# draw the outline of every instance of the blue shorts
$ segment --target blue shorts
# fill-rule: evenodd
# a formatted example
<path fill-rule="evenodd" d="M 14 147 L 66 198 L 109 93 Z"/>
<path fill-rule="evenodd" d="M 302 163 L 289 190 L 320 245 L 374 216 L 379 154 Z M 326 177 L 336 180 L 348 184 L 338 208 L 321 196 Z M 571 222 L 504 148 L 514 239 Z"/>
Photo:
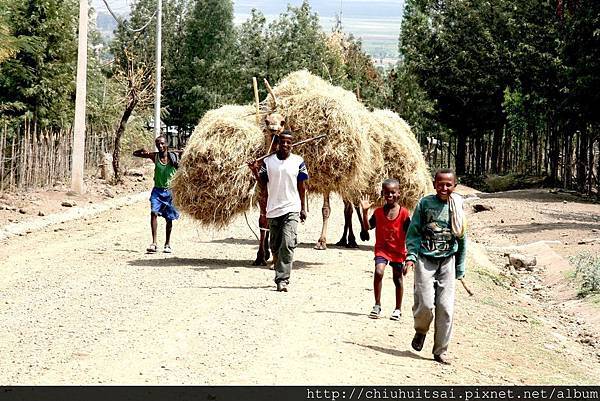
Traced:
<path fill-rule="evenodd" d="M 373 259 L 375 260 L 375 265 L 381 264 L 385 264 L 386 266 L 389 262 L 389 265 L 393 267 L 391 268 L 396 268 L 403 269 L 404 267 L 404 263 L 402 262 L 390 262 L 385 258 L 381 256 L 377 256 Z"/>
<path fill-rule="evenodd" d="M 151 193 L 150 201 L 151 205 L 151 212 L 159 216 L 163 217 L 167 220 L 175 220 L 179 218 L 179 213 L 173 204 L 173 200 L 171 190 L 166 188 L 162 188 L 154 187 Z"/>

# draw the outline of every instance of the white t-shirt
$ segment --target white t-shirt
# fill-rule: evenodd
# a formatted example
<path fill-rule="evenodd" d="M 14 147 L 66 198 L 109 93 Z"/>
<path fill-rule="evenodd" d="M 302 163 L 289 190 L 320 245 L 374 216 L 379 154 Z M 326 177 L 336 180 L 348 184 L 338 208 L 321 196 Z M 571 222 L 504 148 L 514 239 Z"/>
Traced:
<path fill-rule="evenodd" d="M 292 153 L 284 160 L 280 160 L 275 154 L 265 158 L 259 173 L 267 182 L 268 195 L 266 213 L 266 218 L 276 218 L 291 212 L 295 212 L 299 213 L 301 210 L 301 201 L 297 186 L 298 181 L 303 181 L 308 179 L 308 175 L 305 163 L 302 157 Z"/>

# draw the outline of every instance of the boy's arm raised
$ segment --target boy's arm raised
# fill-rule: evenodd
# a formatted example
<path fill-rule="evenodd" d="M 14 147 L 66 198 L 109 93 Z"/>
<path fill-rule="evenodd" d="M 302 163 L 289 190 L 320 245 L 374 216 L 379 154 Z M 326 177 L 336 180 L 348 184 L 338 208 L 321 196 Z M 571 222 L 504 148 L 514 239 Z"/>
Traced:
<path fill-rule="evenodd" d="M 154 161 L 155 153 L 156 152 L 152 152 L 145 150 L 147 149 L 140 149 L 133 152 L 133 156 L 137 157 L 146 158 Z"/>
<path fill-rule="evenodd" d="M 365 196 L 361 197 L 360 203 L 362 211 L 362 217 L 361 222 L 362 230 L 365 231 L 369 230 L 371 228 L 369 222 L 368 215 L 368 211 L 373 205 L 368 195 L 363 195 Z"/>

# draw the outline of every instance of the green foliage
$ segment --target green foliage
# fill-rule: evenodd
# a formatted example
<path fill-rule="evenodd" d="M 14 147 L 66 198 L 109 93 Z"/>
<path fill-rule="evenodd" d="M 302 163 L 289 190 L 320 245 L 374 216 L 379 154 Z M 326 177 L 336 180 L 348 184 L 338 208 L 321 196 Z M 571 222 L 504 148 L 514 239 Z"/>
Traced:
<path fill-rule="evenodd" d="M 390 85 L 383 72 L 376 69 L 370 56 L 366 54 L 362 47 L 362 42 L 351 35 L 344 35 L 343 48 L 343 58 L 338 61 L 342 63 L 341 67 L 345 75 L 338 84 L 349 90 L 357 90 L 362 101 L 370 108 L 385 108 L 389 102 L 392 95 L 392 90 Z"/>
<path fill-rule="evenodd" d="M 9 32 L 18 39 L 20 49 L 14 57 L 4 60 L 0 65 L 0 102 L 2 106 L 0 113 L 10 116 L 20 116 L 29 111 L 38 124 L 46 126 L 66 126 L 72 118 L 72 97 L 74 93 L 74 82 L 76 59 L 76 41 L 78 6 L 77 0 L 47 0 L 43 2 L 32 0 L 7 2 L 3 5 Z"/>
<path fill-rule="evenodd" d="M 9 24 L 8 15 L 8 11 L 12 5 L 13 0 L 7 0 L 4 2 L 0 3 L 0 63 L 5 60 L 13 57 L 19 49 L 19 39 L 12 34 Z"/>
<path fill-rule="evenodd" d="M 435 102 L 431 100 L 423 88 L 417 83 L 417 79 L 414 74 L 410 72 L 405 63 L 399 62 L 395 70 L 390 73 L 389 77 L 392 94 L 391 104 L 393 109 L 403 118 L 408 122 L 420 143 L 424 143 L 427 136 L 434 136 L 440 139 L 447 141 L 446 135 L 438 121 L 437 110 L 435 106 Z"/>
<path fill-rule="evenodd" d="M 594 255 L 588 252 L 585 252 L 570 258 L 571 262 L 575 265 L 575 276 L 580 282 L 580 287 L 578 293 L 579 296 L 583 297 L 592 294 L 596 294 L 600 293 L 600 256 Z"/>
<path fill-rule="evenodd" d="M 268 43 L 268 58 L 269 62 L 267 76 L 270 82 L 276 82 L 290 72 L 302 69 L 306 69 L 315 74 L 335 84 L 342 80 L 344 73 L 341 69 L 340 60 L 331 52 L 326 43 L 326 36 L 320 26 L 318 16 L 312 12 L 308 1 L 304 0 L 299 7 L 288 6 L 287 12 L 281 14 L 278 19 L 272 22 L 269 26 L 267 39 Z"/>
<path fill-rule="evenodd" d="M 234 95 L 232 67 L 235 32 L 233 24 L 233 6 L 231 0 L 194 0 L 191 5 L 188 16 L 185 22 L 185 28 L 179 73 L 174 80 L 176 88 L 180 88 L 181 102 L 176 103 L 177 109 L 171 110 L 171 115 L 180 110 L 180 115 L 176 118 L 187 126 L 194 126 L 205 112 L 233 100 Z"/>
<path fill-rule="evenodd" d="M 459 142 L 472 133 L 492 128 L 503 123 L 504 117 L 502 111 L 503 89 L 506 85 L 508 65 L 503 42 L 498 40 L 499 32 L 493 29 L 502 24 L 504 16 L 501 7 L 477 1 L 455 1 L 441 2 L 419 1 L 407 1 L 400 39 L 400 51 L 408 68 L 431 99 L 435 99 L 437 112 L 441 123 L 452 130 L 459 137 Z M 457 152 L 456 168 L 459 174 L 464 171 L 464 149 L 459 145 Z"/>
<path fill-rule="evenodd" d="M 267 76 L 270 64 L 267 34 L 266 19 L 263 14 L 255 9 L 252 9 L 250 17 L 237 29 L 235 52 L 235 64 L 237 68 L 236 79 L 238 83 L 237 85 L 236 98 L 237 102 L 243 104 L 255 101 L 252 82 L 252 78 L 256 77 L 258 81 L 259 98 L 262 100 L 267 94 L 266 89 L 262 83 L 262 78 Z"/>
<path fill-rule="evenodd" d="M 182 63 L 184 51 L 185 26 L 190 0 L 173 0 L 168 2 L 163 2 L 163 47 L 162 51 L 163 59 L 163 76 L 162 99 L 163 109 L 161 113 L 165 122 L 169 126 L 176 126 L 182 129 L 187 125 L 184 119 L 185 102 L 184 95 L 187 89 L 186 84 L 186 79 L 182 75 L 184 71 Z"/>

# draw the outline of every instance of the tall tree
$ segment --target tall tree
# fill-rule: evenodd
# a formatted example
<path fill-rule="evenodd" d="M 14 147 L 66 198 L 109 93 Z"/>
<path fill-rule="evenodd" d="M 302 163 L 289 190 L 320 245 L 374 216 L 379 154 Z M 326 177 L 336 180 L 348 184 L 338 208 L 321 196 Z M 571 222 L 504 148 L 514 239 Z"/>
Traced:
<path fill-rule="evenodd" d="M 252 9 L 250 17 L 237 29 L 235 52 L 235 64 L 237 68 L 237 76 L 235 77 L 238 82 L 236 100 L 241 103 L 247 103 L 253 101 L 253 97 L 252 77 L 260 78 L 269 76 L 269 71 L 271 64 L 269 57 L 270 52 L 268 46 L 266 20 L 265 16 L 259 11 Z M 262 100 L 267 93 L 263 85 L 258 85 L 259 95 Z"/>
<path fill-rule="evenodd" d="M 465 173 L 466 156 L 465 152 L 467 137 L 480 135 L 483 131 L 494 127 L 503 119 L 502 110 L 503 90 L 505 86 L 500 45 L 496 40 L 491 29 L 497 23 L 493 19 L 497 12 L 491 3 L 483 3 L 472 1 L 453 1 L 443 2 L 416 0 L 407 2 L 400 40 L 400 49 L 407 65 L 431 98 L 436 100 L 441 122 L 452 130 L 457 136 L 456 169 L 459 174 Z"/>
<path fill-rule="evenodd" d="M 308 1 L 304 0 L 299 7 L 288 6 L 287 11 L 281 14 L 278 19 L 272 22 L 269 26 L 268 38 L 269 60 L 269 80 L 275 82 L 290 72 L 302 69 L 306 69 L 315 74 L 334 83 L 344 82 L 345 75 L 339 59 L 331 52 L 326 43 L 326 36 L 321 28 L 317 14 L 312 12 Z"/>
<path fill-rule="evenodd" d="M 71 99 L 74 92 L 74 80 L 76 56 L 76 39 L 78 3 L 74 0 L 49 0 L 42 2 L 34 0 L 8 2 L 7 18 L 12 35 L 20 39 L 22 44 L 19 52 L 12 58 L 6 60 L 0 64 L 0 101 L 3 105 L 1 112 L 8 115 L 20 115 L 25 112 L 30 112 L 35 120 L 44 125 L 67 125 L 71 118 Z"/>
<path fill-rule="evenodd" d="M 185 24 L 185 35 L 183 39 L 183 47 L 178 79 L 173 83 L 176 87 L 186 90 L 177 106 L 181 112 L 180 121 L 189 127 L 194 126 L 205 112 L 216 107 L 233 100 L 235 95 L 234 82 L 232 78 L 233 52 L 235 33 L 233 22 L 233 6 L 231 0 L 193 0 Z"/>
<path fill-rule="evenodd" d="M 156 69 L 155 56 L 155 38 L 156 34 L 155 13 L 157 5 L 156 0 L 139 0 L 134 4 L 129 20 L 121 21 L 117 28 L 115 38 L 111 44 L 111 49 L 114 55 L 114 67 L 111 75 L 120 85 L 122 89 L 121 99 L 125 99 L 120 104 L 122 111 L 114 133 L 113 168 L 115 182 L 121 182 L 120 156 L 122 139 L 128 123 L 131 118 L 136 116 L 136 108 L 138 115 L 142 115 L 151 104 L 154 81 L 153 77 Z"/>
<path fill-rule="evenodd" d="M 185 101 L 184 96 L 187 89 L 182 74 L 182 62 L 184 55 L 185 32 L 187 16 L 189 12 L 190 0 L 172 0 L 163 4 L 163 27 L 167 28 L 162 30 L 163 38 L 163 88 L 162 92 L 164 115 L 164 119 L 167 126 L 174 126 L 178 128 L 178 134 L 183 134 L 187 127 L 187 123 L 184 119 L 184 109 Z"/>

